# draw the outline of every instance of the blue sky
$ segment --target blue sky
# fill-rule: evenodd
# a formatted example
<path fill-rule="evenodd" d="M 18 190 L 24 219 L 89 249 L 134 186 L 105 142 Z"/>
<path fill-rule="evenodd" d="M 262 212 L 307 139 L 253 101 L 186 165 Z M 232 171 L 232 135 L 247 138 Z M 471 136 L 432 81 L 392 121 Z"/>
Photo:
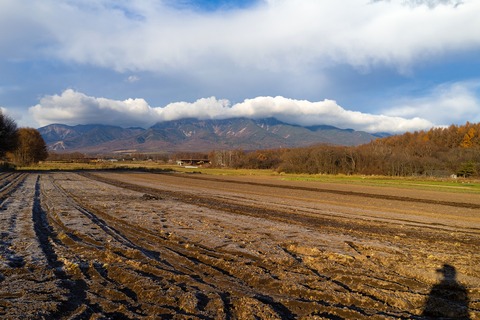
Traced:
<path fill-rule="evenodd" d="M 15 119 L 20 126 L 40 127 L 52 123 L 78 124 L 95 123 L 146 127 L 156 122 L 186 117 L 219 118 L 242 116 L 255 118 L 273 116 L 288 122 L 308 125 L 325 124 L 358 130 L 400 132 L 424 129 L 434 126 L 480 122 L 480 0 L 249 0 L 245 1 L 159 0 L 45 0 L 32 2 L 27 0 L 0 0 L 0 108 Z"/>

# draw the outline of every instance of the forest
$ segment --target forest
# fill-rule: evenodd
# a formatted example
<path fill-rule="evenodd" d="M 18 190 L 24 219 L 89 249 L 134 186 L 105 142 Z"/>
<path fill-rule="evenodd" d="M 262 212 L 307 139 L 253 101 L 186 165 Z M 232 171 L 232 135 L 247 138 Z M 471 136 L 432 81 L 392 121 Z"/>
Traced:
<path fill-rule="evenodd" d="M 248 151 L 241 150 L 225 151 L 213 151 L 208 155 L 213 166 L 221 167 L 271 169 L 281 172 L 290 173 L 331 174 L 348 174 L 399 176 L 427 176 L 442 177 L 454 175 L 462 177 L 480 176 L 480 123 L 474 124 L 468 122 L 464 125 L 434 128 L 427 131 L 408 132 L 404 134 L 392 136 L 375 140 L 367 144 L 353 147 L 330 145 L 316 145 L 303 148 Z"/>

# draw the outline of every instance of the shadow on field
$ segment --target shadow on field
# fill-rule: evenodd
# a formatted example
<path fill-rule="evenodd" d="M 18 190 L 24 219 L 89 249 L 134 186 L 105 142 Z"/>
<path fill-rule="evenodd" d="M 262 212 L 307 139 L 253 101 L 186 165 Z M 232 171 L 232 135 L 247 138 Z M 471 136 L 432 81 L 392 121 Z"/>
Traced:
<path fill-rule="evenodd" d="M 456 268 L 448 264 L 444 264 L 442 268 L 437 270 L 437 272 L 442 274 L 443 279 L 437 284 L 432 287 L 424 309 L 423 316 L 433 319 L 470 319 L 469 314 L 469 300 L 466 288 L 456 280 Z"/>

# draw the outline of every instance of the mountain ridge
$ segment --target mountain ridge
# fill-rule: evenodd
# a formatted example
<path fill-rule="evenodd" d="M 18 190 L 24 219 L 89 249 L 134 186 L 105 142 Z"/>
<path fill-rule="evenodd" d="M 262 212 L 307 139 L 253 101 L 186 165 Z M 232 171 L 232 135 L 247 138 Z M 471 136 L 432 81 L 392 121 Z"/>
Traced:
<path fill-rule="evenodd" d="M 94 124 L 70 126 L 61 124 L 52 124 L 38 129 L 50 150 L 58 152 L 79 152 L 91 154 L 122 152 L 134 152 L 145 153 L 186 151 L 207 152 L 212 150 L 235 149 L 250 150 L 299 147 L 323 143 L 349 146 L 362 144 L 383 136 L 351 129 L 341 129 L 327 125 L 305 126 L 285 123 L 274 118 L 253 119 L 245 118 L 240 118 L 199 120 L 194 118 L 165 121 L 157 123 L 146 129 L 137 127 L 125 128 L 110 125 Z"/>

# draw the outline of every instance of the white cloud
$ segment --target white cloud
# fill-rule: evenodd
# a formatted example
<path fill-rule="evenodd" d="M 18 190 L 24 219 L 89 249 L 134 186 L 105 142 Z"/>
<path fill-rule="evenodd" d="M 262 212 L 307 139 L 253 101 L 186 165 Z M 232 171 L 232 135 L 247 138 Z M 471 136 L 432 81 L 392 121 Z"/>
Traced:
<path fill-rule="evenodd" d="M 428 119 L 439 125 L 448 125 L 453 123 L 480 122 L 480 100 L 475 92 L 480 89 L 480 81 L 473 81 L 469 82 L 464 82 L 445 84 L 438 86 L 425 96 L 418 98 L 405 98 L 395 103 L 394 106 L 381 112 L 389 116 L 410 117 L 419 117 Z"/>
<path fill-rule="evenodd" d="M 140 77 L 139 77 L 135 75 L 131 75 L 125 80 L 130 83 L 134 83 L 140 81 Z"/>
<path fill-rule="evenodd" d="M 162 72 L 177 71 L 190 72 L 234 66 L 245 66 L 262 70 L 308 70 L 312 65 L 321 66 L 346 63 L 361 68 L 379 64 L 393 66 L 405 71 L 415 62 L 434 55 L 480 48 L 480 19 L 480 1 L 418 0 L 365 1 L 354 0 L 334 1 L 302 0 L 266 0 L 247 9 L 210 12 L 193 11 L 168 6 L 168 1 L 122 1 L 104 0 L 79 2 L 50 0 L 32 2 L 25 0 L 3 0 L 0 15 L 0 30 L 17 30 L 0 33 L 0 46 L 6 49 L 18 44 L 22 55 L 44 54 L 68 61 L 110 68 L 121 71 L 144 70 Z"/>
<path fill-rule="evenodd" d="M 450 5 L 457 6 L 463 3 L 463 1 L 461 0 L 403 0 L 403 3 L 412 6 L 416 6 L 425 5 L 429 7 L 429 8 L 433 8 L 439 5 Z M 379 0 L 377 1 L 381 1 L 383 0 Z"/>
<path fill-rule="evenodd" d="M 145 125 L 150 123 L 152 119 L 156 118 L 155 112 L 147 103 L 144 99 L 129 99 L 122 101 L 91 97 L 71 89 L 65 90 L 61 95 L 46 96 L 41 99 L 39 104 L 30 108 L 30 112 L 34 118 L 41 126 L 53 123 L 76 124 L 115 124 L 120 126 L 139 125 Z"/>
<path fill-rule="evenodd" d="M 150 107 L 144 99 L 129 99 L 122 101 L 91 97 L 79 92 L 68 89 L 60 95 L 46 96 L 41 99 L 39 104 L 30 108 L 30 112 L 39 124 L 43 126 L 53 123 L 76 124 L 86 124 L 99 123 L 123 126 L 146 126 L 162 121 L 179 119 L 188 117 L 202 119 L 223 119 L 235 117 L 263 118 L 268 117 L 274 117 L 287 123 L 305 125 L 314 125 L 323 124 L 372 132 L 401 132 L 429 128 L 433 126 L 430 121 L 416 117 L 409 119 L 400 117 L 377 115 L 346 110 L 332 100 L 325 100 L 317 102 L 290 99 L 282 97 L 260 97 L 249 99 L 237 104 L 231 105 L 228 100 L 220 100 L 213 97 L 200 99 L 192 103 L 184 102 L 171 103 L 163 107 Z"/>

